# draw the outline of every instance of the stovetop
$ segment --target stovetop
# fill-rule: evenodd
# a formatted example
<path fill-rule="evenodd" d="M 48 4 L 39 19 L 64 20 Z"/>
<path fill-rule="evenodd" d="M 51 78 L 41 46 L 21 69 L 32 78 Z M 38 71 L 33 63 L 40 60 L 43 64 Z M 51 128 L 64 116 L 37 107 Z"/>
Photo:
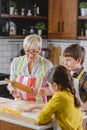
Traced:
<path fill-rule="evenodd" d="M 5 78 L 9 78 L 10 75 L 9 74 L 1 73 L 0 74 L 0 81 L 4 80 Z"/>

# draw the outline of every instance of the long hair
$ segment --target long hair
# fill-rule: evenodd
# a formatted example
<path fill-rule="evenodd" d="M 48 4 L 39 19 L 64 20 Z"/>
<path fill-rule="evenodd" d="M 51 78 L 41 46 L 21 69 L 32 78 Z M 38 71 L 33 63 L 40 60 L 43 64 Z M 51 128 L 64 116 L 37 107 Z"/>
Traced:
<path fill-rule="evenodd" d="M 55 66 L 50 69 L 46 75 L 46 81 L 50 82 L 51 83 L 55 82 L 56 84 L 60 84 L 61 86 L 61 90 L 65 90 L 69 91 L 69 89 L 74 96 L 74 103 L 76 107 L 80 107 L 80 103 L 77 97 L 76 96 L 75 90 L 73 82 L 73 80 L 69 71 L 70 70 L 67 70 L 64 66 L 60 65 L 56 66 Z"/>

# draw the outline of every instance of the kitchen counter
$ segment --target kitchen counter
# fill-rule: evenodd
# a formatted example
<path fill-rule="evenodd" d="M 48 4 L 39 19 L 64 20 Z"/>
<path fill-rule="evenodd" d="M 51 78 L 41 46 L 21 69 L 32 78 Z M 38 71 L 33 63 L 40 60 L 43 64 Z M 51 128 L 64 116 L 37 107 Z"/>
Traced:
<path fill-rule="evenodd" d="M 21 128 L 21 130 L 25 130 L 26 129 L 26 130 L 31 130 L 32 128 L 33 130 L 48 130 L 49 129 L 49 130 L 53 130 L 53 126 L 51 122 L 50 124 L 44 125 L 43 126 L 33 125 L 33 124 L 26 123 L 22 121 L 19 121 L 15 119 L 12 119 L 12 116 L 11 117 L 9 116 L 9 117 L 7 117 L 5 115 L 2 114 L 2 115 L 0 115 L 0 130 L 3 130 L 4 128 L 1 127 L 3 126 L 4 123 L 4 127 L 6 126 L 6 130 L 12 130 L 13 128 L 19 127 L 17 128 L 17 130 L 18 130 L 18 128 Z M 10 129 L 9 127 L 11 127 Z M 0 113 L 1 114 L 1 113 Z M 14 130 L 15 130 L 15 129 Z"/>
<path fill-rule="evenodd" d="M 4 85 L 8 84 L 6 81 L 2 80 L 0 80 L 0 85 Z"/>
<path fill-rule="evenodd" d="M 53 123 L 50 123 L 46 125 L 41 125 L 41 126 L 37 124 L 37 121 L 35 120 L 38 114 L 37 113 L 37 112 L 31 115 L 30 113 L 31 118 L 30 116 L 30 118 L 27 116 L 22 115 L 24 114 L 20 115 L 14 114 L 9 112 L 1 111 L 1 108 L 0 110 L 0 130 L 6 129 L 7 130 L 16 130 L 14 129 L 21 130 L 53 130 Z M 10 106 L 11 104 L 13 108 L 14 106 L 18 105 L 17 104 L 15 105 L 13 106 L 13 104 L 15 104 L 15 101 L 10 99 L 2 98 L 0 98 L 0 109 L 2 105 L 4 107 L 6 107 L 5 103 L 6 105 L 6 103 L 9 104 L 9 105 L 7 106 L 12 107 Z M 10 102 L 11 102 L 10 105 L 9 102 Z M 33 115 L 34 117 L 31 116 Z"/>
<path fill-rule="evenodd" d="M 56 123 L 55 122 L 55 121 L 50 123 L 46 125 L 38 125 L 37 119 L 38 113 L 39 115 L 40 110 L 33 111 L 29 113 L 30 112 L 23 112 L 20 114 L 15 114 L 11 112 L 7 112 L 2 110 L 1 108 L 5 108 L 6 107 L 10 109 L 11 111 L 11 109 L 18 110 L 18 108 L 19 108 L 23 107 L 22 108 L 26 106 L 27 107 L 26 103 L 27 105 L 27 102 L 30 106 L 30 104 L 32 105 L 36 103 L 30 102 L 30 103 L 27 101 L 17 101 L 10 99 L 0 97 L 0 130 L 6 129 L 7 130 L 17 130 L 15 129 L 20 130 L 60 130 L 60 129 Z M 87 130 L 87 115 L 84 115 L 83 118 L 84 121 L 83 124 L 84 129 L 82 130 Z M 87 113 L 87 104 L 85 104 L 82 109 L 86 111 Z"/>

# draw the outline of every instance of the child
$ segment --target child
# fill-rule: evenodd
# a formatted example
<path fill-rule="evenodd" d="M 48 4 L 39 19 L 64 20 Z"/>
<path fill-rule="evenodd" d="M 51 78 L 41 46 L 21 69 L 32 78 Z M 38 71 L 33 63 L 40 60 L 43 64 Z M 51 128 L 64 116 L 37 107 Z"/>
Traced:
<path fill-rule="evenodd" d="M 75 78 L 79 80 L 79 94 L 82 101 L 84 104 L 87 100 L 87 73 L 84 68 L 83 65 L 83 64 L 85 57 L 85 52 L 86 54 L 85 50 L 81 45 L 77 44 L 73 44 L 71 45 L 66 48 L 65 49 L 63 54 L 64 58 L 64 64 L 67 69 L 71 71 L 71 73 L 73 76 Z"/>
<path fill-rule="evenodd" d="M 75 97 L 75 92 L 72 78 L 70 73 L 64 66 L 60 65 L 59 66 L 55 66 L 49 70 L 46 76 L 46 81 L 50 90 L 53 94 L 53 96 L 49 101 L 48 103 L 43 106 L 39 105 L 34 107 L 33 105 L 32 109 L 25 109 L 25 111 L 29 111 L 35 109 L 35 108 L 39 108 L 44 107 L 41 111 L 38 117 L 38 122 L 41 124 L 45 124 L 51 121 L 52 116 L 54 115 L 57 122 L 61 129 L 62 130 L 82 130 L 82 114 L 79 107 L 80 107 L 80 104 L 76 96 Z"/>

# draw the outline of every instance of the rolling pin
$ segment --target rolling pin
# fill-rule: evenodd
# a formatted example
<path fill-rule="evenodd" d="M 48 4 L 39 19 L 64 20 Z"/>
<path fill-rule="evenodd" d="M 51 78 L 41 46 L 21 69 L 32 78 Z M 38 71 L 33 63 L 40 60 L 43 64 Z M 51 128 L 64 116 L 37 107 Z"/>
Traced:
<path fill-rule="evenodd" d="M 33 90 L 25 85 L 22 84 L 18 82 L 13 80 L 13 81 L 10 80 L 6 78 L 4 80 L 9 83 L 11 83 L 11 85 L 15 88 L 17 88 L 24 91 L 28 93 L 33 93 Z"/>

